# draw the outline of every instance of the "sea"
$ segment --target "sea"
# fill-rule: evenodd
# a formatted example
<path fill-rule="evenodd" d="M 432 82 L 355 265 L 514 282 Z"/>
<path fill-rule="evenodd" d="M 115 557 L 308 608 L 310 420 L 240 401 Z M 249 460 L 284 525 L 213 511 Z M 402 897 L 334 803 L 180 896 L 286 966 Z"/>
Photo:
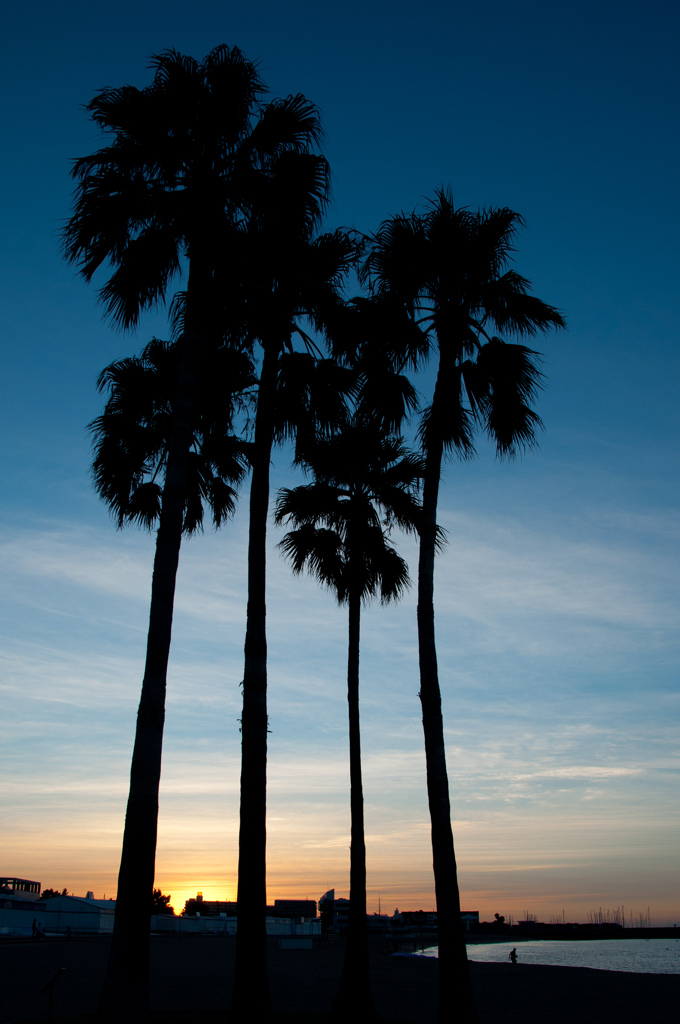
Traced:
<path fill-rule="evenodd" d="M 515 947 L 519 963 L 554 966 L 582 967 L 625 972 L 661 974 L 680 974 L 680 937 L 676 939 L 599 939 L 575 941 L 541 940 L 471 944 L 467 946 L 468 958 L 473 961 L 484 962 L 509 962 L 509 952 Z M 424 949 L 419 955 L 437 957 L 437 946 Z"/>

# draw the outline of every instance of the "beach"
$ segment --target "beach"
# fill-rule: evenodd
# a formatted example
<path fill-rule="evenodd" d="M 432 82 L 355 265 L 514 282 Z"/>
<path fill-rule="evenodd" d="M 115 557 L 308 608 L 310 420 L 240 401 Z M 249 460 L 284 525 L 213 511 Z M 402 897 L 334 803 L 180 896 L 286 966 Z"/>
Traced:
<path fill-rule="evenodd" d="M 652 1018 L 673 1020 L 680 1004 L 680 975 L 657 975 L 573 968 L 472 962 L 471 969 L 482 1024 L 640 1024 Z M 0 1024 L 47 1018 L 47 994 L 40 991 L 63 966 L 54 988 L 54 1019 L 88 1014 L 96 1010 L 110 939 L 103 937 L 78 937 L 69 941 L 59 938 L 38 942 L 5 939 L 0 945 L 1 982 Z M 171 1015 L 191 1013 L 198 1024 L 204 1012 L 227 1010 L 234 972 L 234 938 L 205 935 L 151 937 L 151 1009 Z M 324 1013 L 329 1009 L 339 981 L 345 941 L 337 939 L 315 950 L 282 950 L 273 936 L 268 947 L 269 978 L 274 1010 L 278 1013 Z M 436 958 L 397 958 L 389 955 L 384 938 L 370 938 L 372 986 L 376 1007 L 385 1020 L 416 1024 L 436 1024 Z"/>

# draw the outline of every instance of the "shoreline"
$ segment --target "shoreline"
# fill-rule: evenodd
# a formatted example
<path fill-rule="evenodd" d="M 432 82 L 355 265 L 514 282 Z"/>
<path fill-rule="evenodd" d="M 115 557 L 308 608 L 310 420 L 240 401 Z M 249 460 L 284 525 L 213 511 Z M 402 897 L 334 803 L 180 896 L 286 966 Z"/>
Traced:
<path fill-rule="evenodd" d="M 680 928 L 667 926 L 641 929 L 624 929 L 592 928 L 588 926 L 545 926 L 541 928 L 484 932 L 475 930 L 466 933 L 466 946 L 507 942 L 513 943 L 539 940 L 558 941 L 625 940 L 658 939 L 680 939 Z M 421 935 L 426 941 L 426 945 L 433 946 L 437 944 L 437 931 L 431 928 L 422 932 L 412 931 L 402 935 L 396 934 L 392 941 L 411 942 L 415 939 L 420 945 Z"/>

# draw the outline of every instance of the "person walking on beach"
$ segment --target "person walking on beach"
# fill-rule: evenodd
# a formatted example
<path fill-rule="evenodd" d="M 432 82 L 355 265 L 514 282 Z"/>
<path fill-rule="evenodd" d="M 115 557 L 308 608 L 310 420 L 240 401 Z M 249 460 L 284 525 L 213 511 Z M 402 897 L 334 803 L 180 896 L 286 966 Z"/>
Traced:
<path fill-rule="evenodd" d="M 518 959 L 517 954 L 516 948 L 514 948 L 510 951 L 509 955 L 509 958 L 513 964 L 516 964 Z"/>

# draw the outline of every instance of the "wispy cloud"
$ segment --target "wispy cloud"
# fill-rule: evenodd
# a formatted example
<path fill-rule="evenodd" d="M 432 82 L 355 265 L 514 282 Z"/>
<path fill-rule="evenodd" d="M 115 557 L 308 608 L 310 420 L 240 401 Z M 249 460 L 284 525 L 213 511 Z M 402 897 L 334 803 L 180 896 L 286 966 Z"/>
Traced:
<path fill-rule="evenodd" d="M 664 517 L 617 522 L 587 540 L 487 515 L 443 516 L 451 540 L 437 567 L 437 622 L 453 813 L 464 887 L 488 906 L 502 888 L 511 898 L 528 899 L 531 886 L 545 895 L 558 886 L 581 893 L 596 864 L 617 861 L 634 872 L 643 846 L 667 849 L 677 756 L 677 699 L 671 691 L 674 567 L 655 548 L 645 549 L 644 531 L 665 538 Z M 83 882 L 113 891 L 125 801 L 129 758 L 144 657 L 153 538 L 64 525 L 49 530 L 28 528 L 0 542 L 4 569 L 0 589 L 6 625 L 0 648 L 1 685 L 10 732 L 1 758 L 18 785 L 3 799 L 10 830 L 8 870 L 44 874 L 57 884 L 74 885 L 67 863 L 86 832 Z M 170 672 L 158 855 L 159 875 L 187 897 L 194 885 L 222 896 L 234 885 L 238 829 L 239 725 L 244 619 L 245 525 L 240 519 L 221 535 L 207 535 L 185 546 L 181 560 Z M 293 580 L 273 546 L 269 558 L 270 745 L 269 791 L 270 885 L 317 897 L 329 885 L 347 886 L 349 827 L 346 703 L 346 612 L 309 579 Z M 396 906 L 432 902 L 429 834 L 418 686 L 415 593 L 393 608 L 370 607 L 363 616 L 361 672 L 365 791 L 370 877 Z M 37 846 L 48 835 L 53 853 L 49 864 Z M 633 532 L 634 543 L 622 544 L 619 531 Z"/>
<path fill-rule="evenodd" d="M 590 766 L 574 766 L 564 767 L 566 768 L 546 769 L 540 771 L 517 775 L 518 780 L 537 778 L 572 778 L 576 779 L 617 778 L 641 774 L 643 770 L 638 768 Z"/>

